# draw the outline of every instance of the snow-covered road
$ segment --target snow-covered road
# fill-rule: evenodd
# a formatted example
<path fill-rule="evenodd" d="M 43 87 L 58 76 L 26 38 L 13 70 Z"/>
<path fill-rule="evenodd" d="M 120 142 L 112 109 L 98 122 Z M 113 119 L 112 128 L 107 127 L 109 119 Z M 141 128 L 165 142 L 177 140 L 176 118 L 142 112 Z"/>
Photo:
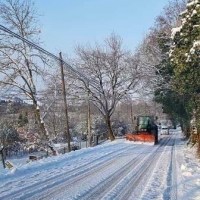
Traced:
<path fill-rule="evenodd" d="M 93 148 L 88 148 L 62 155 L 33 162 L 16 168 L 4 175 L 0 173 L 0 179 L 2 178 L 0 185 L 0 199 L 68 199 L 79 200 L 83 199 L 88 200 L 108 199 L 112 200 L 114 199 L 127 200 L 142 199 L 146 200 L 153 199 L 183 199 L 187 188 L 184 183 L 184 179 L 182 171 L 184 166 L 183 149 L 185 145 L 181 138 L 180 131 L 173 131 L 170 135 L 160 136 L 159 145 L 145 144 L 139 144 L 122 139 L 104 144 Z"/>

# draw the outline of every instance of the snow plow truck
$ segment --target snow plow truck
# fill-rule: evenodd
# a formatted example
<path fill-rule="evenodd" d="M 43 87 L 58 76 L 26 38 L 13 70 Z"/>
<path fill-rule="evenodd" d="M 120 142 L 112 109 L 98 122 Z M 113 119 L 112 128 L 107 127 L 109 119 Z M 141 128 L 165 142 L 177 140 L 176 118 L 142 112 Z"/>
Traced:
<path fill-rule="evenodd" d="M 135 129 L 132 133 L 125 134 L 126 139 L 130 141 L 151 142 L 152 142 L 155 144 L 159 143 L 158 142 L 158 127 L 155 123 L 154 121 L 154 117 L 152 116 L 139 116 L 134 118 L 136 120 L 136 124 Z"/>

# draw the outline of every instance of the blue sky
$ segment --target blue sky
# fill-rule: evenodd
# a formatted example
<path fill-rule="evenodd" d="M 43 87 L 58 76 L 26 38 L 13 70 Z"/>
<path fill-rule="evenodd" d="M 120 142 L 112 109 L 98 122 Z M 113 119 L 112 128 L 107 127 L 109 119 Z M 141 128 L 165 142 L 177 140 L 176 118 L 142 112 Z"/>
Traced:
<path fill-rule="evenodd" d="M 41 29 L 40 39 L 45 43 L 40 46 L 55 54 L 61 51 L 68 54 L 69 56 L 73 57 L 74 53 L 74 46 L 78 44 L 84 45 L 89 43 L 94 45 L 94 42 L 103 43 L 104 39 L 114 32 L 122 37 L 125 48 L 129 49 L 133 51 L 148 31 L 151 26 L 153 26 L 155 19 L 163 10 L 164 6 L 168 5 L 168 0 L 35 0 L 35 5 L 39 14 L 43 16 L 40 17 Z"/>

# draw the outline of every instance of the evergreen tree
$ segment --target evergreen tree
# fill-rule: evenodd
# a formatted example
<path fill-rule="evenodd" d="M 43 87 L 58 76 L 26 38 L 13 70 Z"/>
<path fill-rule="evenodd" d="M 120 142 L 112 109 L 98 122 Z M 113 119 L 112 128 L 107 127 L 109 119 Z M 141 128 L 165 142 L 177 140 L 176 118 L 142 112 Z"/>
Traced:
<path fill-rule="evenodd" d="M 27 124 L 28 122 L 28 112 L 26 110 L 24 117 L 24 123 Z"/>
<path fill-rule="evenodd" d="M 23 126 L 23 117 L 22 113 L 20 113 L 18 119 L 18 126 L 21 127 Z"/>
<path fill-rule="evenodd" d="M 180 14 L 181 19 L 182 23 L 180 27 L 174 28 L 172 31 L 172 36 L 173 44 L 169 54 L 170 58 L 170 62 L 173 68 L 173 90 L 177 92 L 179 95 L 184 96 L 187 100 L 187 107 L 186 105 L 187 110 L 190 114 L 195 113 L 195 117 L 197 124 L 196 123 L 198 130 L 198 134 L 200 134 L 200 80 L 200 21 L 200 0 L 190 0 L 187 5 L 186 10 Z M 198 142 L 199 146 L 198 151 L 200 154 L 200 139 Z"/>
<path fill-rule="evenodd" d="M 169 12 L 166 12 L 166 15 L 158 17 L 157 21 L 158 27 L 156 31 L 157 38 L 157 42 L 162 53 L 162 60 L 159 65 L 156 66 L 161 77 L 158 87 L 155 92 L 155 101 L 163 105 L 163 111 L 169 115 L 172 118 L 180 122 L 182 126 L 186 131 L 189 127 L 191 116 L 191 108 L 189 105 L 190 96 L 184 94 L 180 94 L 177 90 L 172 89 L 172 84 L 174 80 L 175 74 L 174 67 L 170 61 L 169 56 L 166 56 L 170 49 L 170 45 L 172 42 L 170 33 L 169 28 L 181 23 L 180 19 L 178 18 L 178 14 L 186 8 L 186 2 L 180 3 L 177 12 L 173 15 L 169 15 Z M 167 8 L 167 11 L 174 9 L 175 4 L 171 7 Z M 184 134 L 187 136 L 189 136 L 188 130 Z M 168 24 L 169 21 L 172 23 Z M 172 21 L 168 19 L 173 19 Z"/>
<path fill-rule="evenodd" d="M 18 119 L 18 126 L 21 127 L 25 126 L 28 122 L 28 113 L 26 112 L 23 116 L 23 112 L 20 112 Z"/>
<path fill-rule="evenodd" d="M 182 20 L 182 24 L 180 27 L 173 29 L 172 35 L 173 39 L 173 45 L 170 52 L 170 60 L 173 67 L 174 72 L 173 83 L 174 90 L 183 95 L 192 95 L 192 101 L 196 95 L 200 93 L 200 80 L 199 82 L 200 74 L 200 58 L 199 60 L 200 52 L 200 0 L 191 0 L 187 5 L 187 9 L 181 13 Z"/>

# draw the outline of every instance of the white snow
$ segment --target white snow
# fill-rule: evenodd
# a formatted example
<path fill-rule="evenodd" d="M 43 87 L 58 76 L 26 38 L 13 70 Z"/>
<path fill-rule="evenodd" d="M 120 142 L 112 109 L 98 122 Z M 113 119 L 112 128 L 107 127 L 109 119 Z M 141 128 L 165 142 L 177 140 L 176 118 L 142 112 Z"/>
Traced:
<path fill-rule="evenodd" d="M 180 16 L 186 14 L 188 10 L 187 9 L 185 10 L 179 14 Z"/>
<path fill-rule="evenodd" d="M 193 45 L 193 47 L 195 47 L 200 46 L 200 40 L 196 41 L 195 41 Z"/>
<path fill-rule="evenodd" d="M 198 0 L 194 0 L 189 3 L 187 3 L 187 7 L 189 7 L 193 5 L 198 3 L 200 1 Z"/>
<path fill-rule="evenodd" d="M 181 31 L 182 27 L 182 26 L 178 27 L 172 29 L 171 38 L 173 39 L 174 38 L 176 33 Z"/>
<path fill-rule="evenodd" d="M 194 54 L 195 53 L 195 49 L 192 47 L 190 50 L 190 54 Z"/>
<path fill-rule="evenodd" d="M 197 11 L 195 10 L 194 9 L 191 16 L 195 16 L 193 15 L 197 14 Z"/>
<path fill-rule="evenodd" d="M 183 135 L 179 129 L 175 130 L 170 129 L 170 135 L 159 136 L 159 145 L 154 145 L 151 143 L 139 143 L 127 141 L 124 139 L 119 139 L 113 142 L 107 142 L 101 145 L 95 147 L 85 148 L 65 154 L 41 159 L 37 161 L 26 163 L 27 158 L 16 158 L 11 160 L 15 167 L 10 169 L 6 169 L 0 168 L 0 199 L 88 199 L 131 199 L 141 199 L 145 200 L 154 199 L 181 199 L 185 200 L 200 199 L 200 161 L 196 155 L 196 149 L 186 145 L 187 141 L 183 140 Z"/>
<path fill-rule="evenodd" d="M 200 44 L 200 40 L 196 41 L 194 41 L 193 46 L 190 50 L 190 54 L 194 54 L 198 46 L 199 48 Z"/>

